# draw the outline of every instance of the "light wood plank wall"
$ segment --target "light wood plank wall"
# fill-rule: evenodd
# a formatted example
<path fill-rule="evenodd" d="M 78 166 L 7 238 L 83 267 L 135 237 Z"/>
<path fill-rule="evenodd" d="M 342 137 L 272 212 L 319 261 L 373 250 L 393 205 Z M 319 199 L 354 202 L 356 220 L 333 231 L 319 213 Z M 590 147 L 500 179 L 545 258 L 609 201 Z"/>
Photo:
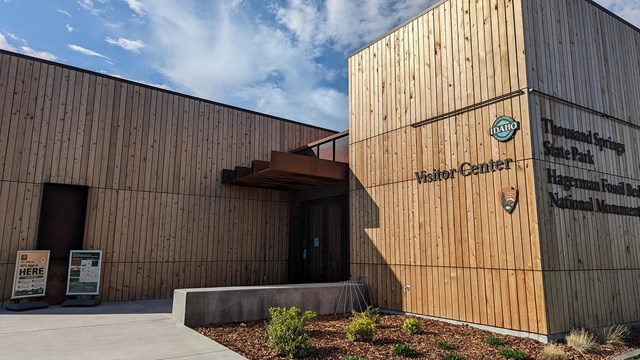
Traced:
<path fill-rule="evenodd" d="M 622 22 L 589 1 L 579 0 L 523 0 L 529 84 L 531 88 L 575 104 L 567 104 L 548 96 L 534 94 L 529 98 L 537 189 L 537 197 L 549 333 L 554 334 L 565 332 L 574 327 L 597 327 L 609 324 L 640 321 L 640 221 L 638 217 L 582 211 L 553 207 L 549 192 L 579 200 L 598 199 L 616 205 L 640 208 L 640 198 L 575 188 L 568 190 L 559 185 L 549 184 L 547 169 L 554 169 L 560 174 L 598 182 L 604 179 L 612 183 L 623 182 L 637 188 L 640 184 L 640 80 L 640 31 Z M 596 146 L 544 133 L 542 118 L 554 119 L 555 125 L 581 131 L 591 131 L 626 145 L 626 152 L 620 156 L 608 149 L 600 151 Z M 543 141 L 567 148 L 574 146 L 582 151 L 592 151 L 595 164 L 587 164 L 545 155 Z"/>
<path fill-rule="evenodd" d="M 354 277 L 367 276 L 376 305 L 386 308 L 545 335 L 548 329 L 536 208 L 528 97 L 521 95 L 416 128 L 412 124 L 527 87 L 521 1 L 506 0 L 450 0 L 441 3 L 350 57 L 350 153 L 352 177 L 350 186 L 351 232 L 351 270 Z M 453 180 L 419 185 L 416 180 L 415 171 L 456 168 L 462 162 L 480 163 L 507 158 L 515 160 L 512 170 L 467 177 L 458 176 Z M 500 143 L 489 137 L 488 129 L 500 115 L 513 115 L 523 127 L 510 142 Z M 507 185 L 520 189 L 520 201 L 513 214 L 507 214 L 501 207 L 497 193 Z"/>
<path fill-rule="evenodd" d="M 44 182 L 84 185 L 90 186 L 83 247 L 105 251 L 101 293 L 104 300 L 113 301 L 171 297 L 174 288 L 287 282 L 289 207 L 287 193 L 220 185 L 221 169 L 249 165 L 252 159 L 268 160 L 271 150 L 287 151 L 329 135 L 333 132 L 230 107 L 2 51 L 0 59 L 0 301 L 10 298 L 17 249 L 35 249 L 42 188 Z"/>

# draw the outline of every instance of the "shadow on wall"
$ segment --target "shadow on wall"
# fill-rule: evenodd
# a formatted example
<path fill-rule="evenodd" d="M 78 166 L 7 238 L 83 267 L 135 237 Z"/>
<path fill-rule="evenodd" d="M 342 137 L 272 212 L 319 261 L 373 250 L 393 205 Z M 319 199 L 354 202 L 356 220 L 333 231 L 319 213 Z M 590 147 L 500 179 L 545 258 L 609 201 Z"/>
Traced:
<path fill-rule="evenodd" d="M 368 286 L 372 301 L 374 306 L 387 309 L 400 310 L 406 309 L 410 291 L 405 290 L 406 278 L 406 266 L 400 264 L 401 254 L 402 249 L 398 247 L 399 243 L 397 228 L 382 225 L 380 208 L 372 196 L 371 191 L 376 197 L 386 195 L 376 192 L 381 189 L 374 187 L 365 189 L 358 178 L 350 171 L 349 207 L 350 211 L 350 266 L 351 278 L 355 280 L 363 280 Z M 396 216 L 396 222 L 403 222 L 403 220 Z"/>

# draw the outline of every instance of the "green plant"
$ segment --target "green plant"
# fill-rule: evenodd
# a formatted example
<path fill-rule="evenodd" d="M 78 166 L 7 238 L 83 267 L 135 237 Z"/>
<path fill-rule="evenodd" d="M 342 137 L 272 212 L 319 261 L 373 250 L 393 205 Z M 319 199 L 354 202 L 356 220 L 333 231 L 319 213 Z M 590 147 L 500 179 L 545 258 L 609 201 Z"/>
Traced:
<path fill-rule="evenodd" d="M 528 359 L 528 358 L 527 354 L 522 351 L 515 349 L 507 348 L 503 348 L 498 351 L 499 354 L 506 358 L 511 359 L 520 360 L 524 360 Z"/>
<path fill-rule="evenodd" d="M 442 360 L 465 360 L 467 359 L 463 356 L 457 353 L 451 353 L 453 354 L 448 354 L 442 357 Z"/>
<path fill-rule="evenodd" d="M 346 356 L 341 360 L 368 360 L 365 358 L 354 356 Z"/>
<path fill-rule="evenodd" d="M 361 312 L 353 311 L 353 319 L 347 328 L 347 337 L 349 341 L 370 342 L 374 341 L 378 323 L 379 323 L 379 317 L 378 310 L 371 307 L 368 307 L 365 311 Z"/>
<path fill-rule="evenodd" d="M 595 336 L 584 329 L 574 329 L 565 338 L 567 345 L 571 347 L 577 351 L 581 353 L 590 353 L 598 351 L 598 344 Z"/>
<path fill-rule="evenodd" d="M 505 345 L 507 343 L 505 339 L 501 337 L 495 336 L 488 336 L 486 339 L 487 344 L 488 344 L 491 346 L 496 347 Z"/>
<path fill-rule="evenodd" d="M 551 343 L 548 343 L 543 349 L 540 355 L 543 360 L 563 360 L 566 358 L 566 354 L 564 350 L 559 346 L 555 344 Z"/>
<path fill-rule="evenodd" d="M 421 334 L 423 331 L 420 321 L 416 318 L 411 317 L 406 319 L 405 320 L 403 324 L 403 330 L 406 334 L 411 335 Z"/>
<path fill-rule="evenodd" d="M 625 346 L 628 335 L 629 336 L 630 332 L 629 328 L 625 326 L 621 325 L 614 325 L 605 327 L 601 331 L 601 336 L 604 343 L 616 346 Z"/>
<path fill-rule="evenodd" d="M 303 312 L 294 306 L 289 309 L 283 308 L 270 308 L 269 311 L 271 318 L 267 325 L 268 343 L 276 352 L 278 356 L 285 356 L 291 358 L 303 357 L 309 353 L 309 337 L 304 330 L 304 324 L 316 316 L 315 312 L 309 311 Z"/>
<path fill-rule="evenodd" d="M 441 349 L 444 350 L 454 350 L 458 347 L 456 345 L 450 342 L 443 340 L 437 340 L 436 342 L 436 346 Z"/>
<path fill-rule="evenodd" d="M 380 321 L 379 314 L 379 309 L 371 306 L 369 306 L 362 312 L 352 311 L 353 315 L 357 317 L 359 316 L 362 317 L 366 318 L 372 321 L 377 325 L 378 325 Z"/>
<path fill-rule="evenodd" d="M 398 344 L 393 347 L 392 349 L 392 353 L 397 356 L 406 357 L 411 357 L 417 355 L 417 351 L 414 349 L 410 347 L 411 346 L 405 343 L 401 343 L 403 344 Z"/>
<path fill-rule="evenodd" d="M 245 329 L 249 326 L 245 323 L 240 323 L 239 326 L 241 328 Z"/>

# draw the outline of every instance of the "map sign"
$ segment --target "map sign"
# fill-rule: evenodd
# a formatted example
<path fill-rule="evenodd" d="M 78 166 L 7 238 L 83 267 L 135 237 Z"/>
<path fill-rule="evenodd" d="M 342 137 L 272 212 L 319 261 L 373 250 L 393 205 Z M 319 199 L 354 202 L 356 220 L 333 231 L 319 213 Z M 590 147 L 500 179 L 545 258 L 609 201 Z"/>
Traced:
<path fill-rule="evenodd" d="M 101 260 L 102 250 L 72 250 L 70 253 L 67 288 L 66 295 L 98 295 L 100 284 Z"/>
<path fill-rule="evenodd" d="M 45 295 L 49 260 L 50 250 L 31 250 L 29 251 L 18 251 L 17 254 L 13 288 L 11 299 L 16 299 L 32 297 L 41 297 Z"/>

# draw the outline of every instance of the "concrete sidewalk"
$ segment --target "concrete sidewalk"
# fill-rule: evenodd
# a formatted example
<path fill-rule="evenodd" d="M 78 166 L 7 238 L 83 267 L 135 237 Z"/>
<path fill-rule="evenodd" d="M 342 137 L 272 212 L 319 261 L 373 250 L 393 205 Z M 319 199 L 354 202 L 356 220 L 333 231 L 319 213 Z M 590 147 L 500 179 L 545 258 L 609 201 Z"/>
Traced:
<path fill-rule="evenodd" d="M 18 313 L 0 309 L 0 359 L 66 359 L 142 359 L 245 359 L 240 355 L 186 327 L 178 324 L 171 318 L 172 299 L 129 302 L 105 303 L 93 308 L 64 308 L 56 306 L 45 309 Z"/>

